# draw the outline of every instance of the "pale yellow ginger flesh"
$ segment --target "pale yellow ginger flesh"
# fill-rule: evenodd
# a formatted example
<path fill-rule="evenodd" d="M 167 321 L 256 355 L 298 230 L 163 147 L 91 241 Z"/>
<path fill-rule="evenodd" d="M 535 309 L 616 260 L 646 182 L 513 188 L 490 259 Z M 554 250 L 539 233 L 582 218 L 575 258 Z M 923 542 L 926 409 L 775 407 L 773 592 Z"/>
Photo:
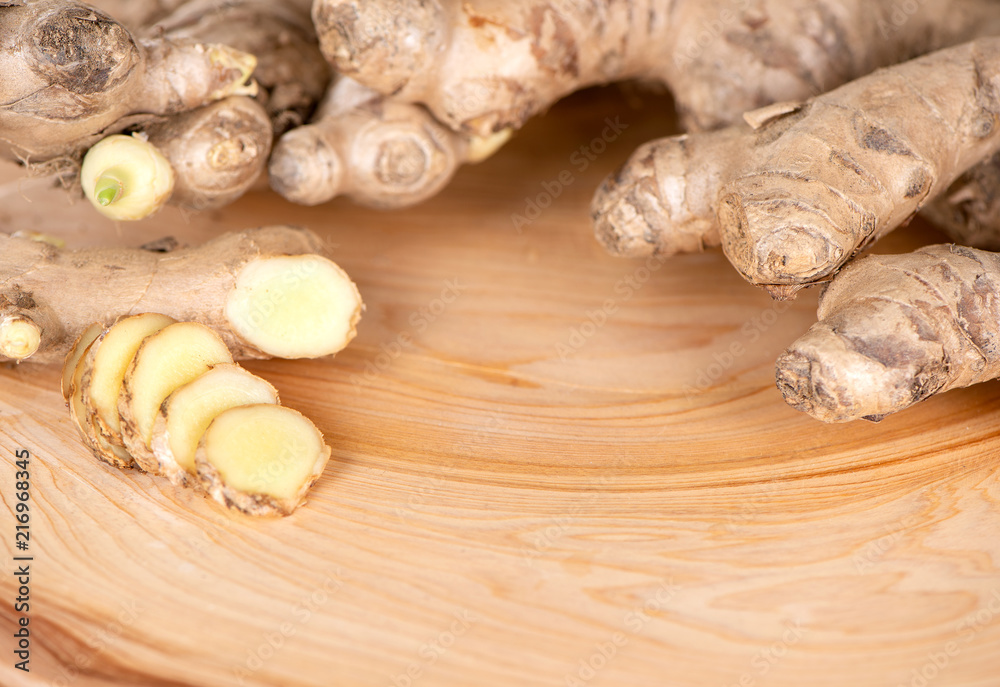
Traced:
<path fill-rule="evenodd" d="M 66 397 L 72 419 L 89 445 L 93 445 L 93 438 L 89 428 L 88 412 L 82 396 L 82 374 L 84 369 L 78 358 L 76 366 L 72 369 Z M 86 354 L 93 342 L 83 347 L 82 354 Z"/>
<path fill-rule="evenodd" d="M 98 323 L 94 323 L 87 328 L 78 336 L 67 355 L 62 371 L 61 388 L 64 399 L 68 400 L 76 390 L 73 385 L 73 379 L 80 361 L 93 342 L 103 331 L 103 327 Z"/>
<path fill-rule="evenodd" d="M 145 313 L 120 319 L 106 331 L 94 344 L 84 361 L 89 373 L 83 381 L 83 402 L 95 416 L 94 423 L 111 443 L 123 445 L 121 434 L 121 422 L 118 410 L 118 401 L 126 371 L 144 339 L 148 336 L 175 322 L 171 317 L 157 313 Z"/>
<path fill-rule="evenodd" d="M 478 163 L 484 161 L 492 156 L 510 140 L 514 130 L 511 128 L 506 128 L 486 136 L 474 136 L 469 139 L 466 155 L 467 161 L 471 163 Z"/>
<path fill-rule="evenodd" d="M 251 77 L 257 65 L 257 59 L 254 55 L 237 50 L 225 45 L 217 44 L 212 44 L 206 47 L 211 61 L 216 68 L 228 71 L 235 71 L 241 74 L 241 78 L 218 88 L 211 94 L 211 100 L 220 100 L 230 96 L 246 96 L 253 97 L 258 94 L 259 86 Z"/>
<path fill-rule="evenodd" d="M 69 406 L 71 418 L 77 426 L 82 436 L 96 457 L 117 467 L 128 467 L 132 465 L 132 458 L 123 447 L 111 444 L 98 430 L 94 424 L 95 414 L 84 404 L 82 390 L 83 385 L 82 378 L 87 368 L 84 362 L 96 339 L 104 329 L 98 323 L 83 332 L 76 342 L 67 359 L 63 372 L 63 391 Z"/>
<path fill-rule="evenodd" d="M 355 285 L 343 270 L 330 260 L 317 255 L 265 257 L 248 263 L 237 276 L 234 288 L 229 292 L 225 308 L 225 315 L 233 331 L 252 346 L 272 356 L 284 358 L 315 358 L 338 352 L 353 338 L 362 307 L 360 295 Z"/>
<path fill-rule="evenodd" d="M 268 382 L 235 364 L 223 363 L 217 365 L 194 380 L 177 389 L 163 402 L 154 424 L 151 446 L 159 465 L 157 472 L 166 476 L 174 483 L 186 483 L 189 475 L 195 474 L 195 453 L 202 435 L 217 415 L 230 408 L 253 404 L 275 404 L 279 402 L 277 391 Z"/>
<path fill-rule="evenodd" d="M 36 352 L 41 342 L 41 331 L 37 325 L 29 319 L 17 316 L 0 317 L 0 355 L 16 360 L 22 360 L 29 357 Z"/>
<path fill-rule="evenodd" d="M 289 514 L 300 504 L 309 488 L 322 472 L 330 455 L 330 449 L 313 423 L 297 411 L 277 405 L 247 405 L 226 410 L 215 418 L 201 440 L 196 459 L 199 479 L 213 497 L 220 502 L 251 514 Z"/>
<path fill-rule="evenodd" d="M 153 214 L 163 206 L 171 196 L 175 182 L 174 172 L 169 162 L 153 144 L 138 134 L 130 136 L 116 134 L 103 139 L 91 148 L 84 157 L 80 173 L 80 181 L 85 195 L 100 213 L 114 220 L 138 220 Z"/>
<path fill-rule="evenodd" d="M 96 457 L 117 467 L 137 467 L 165 476 L 175 485 L 200 487 L 222 504 L 252 515 L 289 515 L 302 503 L 308 490 L 322 473 L 331 453 L 318 429 L 299 412 L 280 407 L 278 393 L 272 385 L 234 363 L 225 342 L 212 329 L 195 322 L 176 322 L 164 315 L 149 313 L 123 318 L 107 330 L 98 322 L 85 329 L 67 353 L 61 384 L 72 418 Z M 102 419 L 94 400 L 104 396 L 117 398 L 117 414 Z M 121 434 L 113 434 L 108 425 L 117 421 Z"/>
<path fill-rule="evenodd" d="M 119 410 L 122 420 L 122 434 L 127 448 L 141 468 L 154 472 L 157 466 L 154 457 L 149 449 L 154 421 L 162 403 L 173 391 L 208 371 L 212 365 L 234 361 L 225 343 L 214 331 L 203 325 L 191 322 L 179 322 L 168 326 L 144 340 L 127 370 L 119 399 Z"/>

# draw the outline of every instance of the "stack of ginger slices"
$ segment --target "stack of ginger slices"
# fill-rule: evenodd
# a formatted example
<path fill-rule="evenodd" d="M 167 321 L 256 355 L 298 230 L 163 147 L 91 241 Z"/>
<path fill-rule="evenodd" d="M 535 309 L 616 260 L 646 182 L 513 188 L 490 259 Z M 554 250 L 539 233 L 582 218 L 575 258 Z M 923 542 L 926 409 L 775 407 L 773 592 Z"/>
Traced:
<path fill-rule="evenodd" d="M 74 421 L 97 458 L 119 467 L 136 467 L 167 478 L 174 484 L 201 490 L 222 504 L 252 515 L 288 515 L 295 510 L 323 471 L 331 453 L 316 425 L 297 411 L 281 406 L 274 386 L 236 364 L 226 344 L 212 329 L 195 322 L 178 322 L 163 314 L 146 313 L 124 317 L 109 327 L 94 323 L 81 334 L 66 358 L 61 387 Z"/>

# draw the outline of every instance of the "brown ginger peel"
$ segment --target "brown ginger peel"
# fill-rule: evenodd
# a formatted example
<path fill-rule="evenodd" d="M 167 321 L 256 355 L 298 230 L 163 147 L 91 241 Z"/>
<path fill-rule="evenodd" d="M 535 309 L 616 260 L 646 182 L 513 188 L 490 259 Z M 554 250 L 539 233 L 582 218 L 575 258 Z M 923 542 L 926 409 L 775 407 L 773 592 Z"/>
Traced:
<path fill-rule="evenodd" d="M 387 0 L 316 0 L 313 15 L 324 54 L 336 70 L 384 94 L 424 104 L 448 127 L 482 136 L 508 128 L 516 129 L 564 95 L 588 86 L 629 79 L 664 82 L 674 94 L 687 129 L 706 130 L 734 122 L 742 113 L 777 101 L 802 99 L 846 82 L 879 67 L 981 35 L 1000 17 L 995 4 L 985 0 L 926 0 L 900 24 L 896 22 L 897 0 L 612 0 L 598 4 L 577 2 L 541 3 L 531 0 L 441 0 L 419 3 L 400 3 Z"/>
<path fill-rule="evenodd" d="M 821 297 L 817 323 L 782 354 L 776 365 L 776 384 L 787 402 L 793 407 L 826 422 L 844 422 L 856 419 L 878 420 L 937 393 L 986 381 L 1000 375 L 1000 254 L 952 245 L 935 245 L 902 255 L 871 255 L 853 263 L 838 274 Z"/>
<path fill-rule="evenodd" d="M 197 107 L 227 95 L 247 93 L 254 89 L 247 81 L 255 63 L 252 56 L 222 45 L 208 45 L 190 40 L 159 38 L 137 39 L 122 25 L 103 12 L 82 3 L 51 0 L 25 0 L 0 7 L 0 70 L 8 75 L 0 89 L 0 127 L 3 131 L 0 156 L 36 164 L 50 162 L 71 167 L 84 150 L 102 137 L 158 115 L 172 114 Z"/>
<path fill-rule="evenodd" d="M 619 170 L 605 179 L 595 193 L 591 206 L 591 214 L 597 239 L 610 253 L 625 257 L 670 256 L 678 253 L 695 252 L 721 244 L 715 212 L 715 203 L 719 188 L 735 166 L 734 154 L 750 134 L 741 127 L 730 127 L 717 131 L 659 139 L 642 145 Z"/>
<path fill-rule="evenodd" d="M 232 96 L 148 126 L 144 132 L 148 139 L 168 160 L 175 173 L 175 181 L 169 202 L 196 210 L 214 209 L 229 204 L 249 190 L 263 174 L 272 148 L 272 124 L 264 108 L 255 100 L 246 96 Z"/>
<path fill-rule="evenodd" d="M 927 201 L 942 192 L 966 170 L 993 155 L 1000 146 L 1000 39 L 982 39 L 878 71 L 812 100 L 785 120 L 775 136 L 767 126 L 758 131 L 751 156 L 720 192 L 717 209 L 724 252 L 733 264 L 749 281 L 789 295 L 802 285 L 828 278 L 860 250 L 906 221 Z"/>
<path fill-rule="evenodd" d="M 256 61 L 253 77 L 260 89 L 256 97 L 272 122 L 274 134 L 280 134 L 307 121 L 321 100 L 331 76 L 329 67 L 320 51 L 310 12 L 311 0 L 286 0 L 280 3 L 269 0 L 187 0 L 168 14 L 156 16 L 156 24 L 143 26 L 143 33 L 150 36 L 164 35 L 170 38 L 223 44 L 254 56 Z"/>
<path fill-rule="evenodd" d="M 457 134 L 439 123 L 421 106 L 383 96 L 347 78 L 339 78 L 327 95 L 313 123 L 288 131 L 277 142 L 269 166 L 269 177 L 272 188 L 291 201 L 307 205 L 317 205 L 342 194 L 361 204 L 384 209 L 413 205 L 439 192 L 448 183 L 462 162 L 472 162 L 474 156 L 485 157 L 489 152 L 474 147 L 468 136 Z"/>
<path fill-rule="evenodd" d="M 610 251 L 626 255 L 668 254 L 714 244 L 717 236 L 731 262 L 751 282 L 765 287 L 776 297 L 789 298 L 802 286 L 826 280 L 863 248 L 900 225 L 972 167 L 988 160 L 1000 146 L 1000 40 L 983 39 L 881 70 L 797 106 L 786 104 L 749 118 L 758 128 L 745 125 L 656 141 L 641 148 L 619 172 L 608 179 L 594 197 L 593 213 L 598 237 Z"/>

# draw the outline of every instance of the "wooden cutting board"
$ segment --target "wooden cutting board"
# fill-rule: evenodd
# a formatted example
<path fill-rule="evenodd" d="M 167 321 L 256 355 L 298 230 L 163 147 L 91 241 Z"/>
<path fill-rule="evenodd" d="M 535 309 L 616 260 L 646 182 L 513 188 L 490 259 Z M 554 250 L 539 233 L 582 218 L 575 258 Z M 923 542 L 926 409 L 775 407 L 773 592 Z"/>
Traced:
<path fill-rule="evenodd" d="M 594 187 L 643 140 L 673 131 L 667 99 L 609 89 L 572 98 L 529 126 L 492 160 L 461 172 L 443 196 L 411 210 L 379 213 L 338 201 L 320 208 L 299 208 L 263 191 L 223 211 L 194 216 L 171 210 L 136 225 L 116 226 L 58 192 L 7 186 L 0 210 L 3 230 L 36 229 L 63 236 L 72 244 L 141 243 L 168 234 L 193 243 L 232 229 L 275 223 L 305 224 L 328 238 L 368 303 L 357 340 L 333 360 L 260 362 L 248 366 L 278 386 L 284 402 L 314 418 L 333 446 L 333 459 L 305 507 L 287 519 L 253 521 L 157 478 L 96 463 L 78 440 L 58 392 L 58 369 L 27 364 L 0 369 L 0 445 L 5 573 L 0 580 L 0 685 L 110 685 L 453 686 L 959 686 L 1000 686 L 1000 387 L 993 383 L 942 395 L 879 424 L 823 425 L 786 407 L 773 384 L 773 360 L 814 320 L 815 292 L 781 306 L 741 281 L 716 251 L 653 264 L 607 257 L 591 236 L 587 205 Z M 30 674 L 13 668 L 14 597 L 14 451 L 31 451 Z M 900 251 L 942 238 L 919 224 L 889 239 L 879 250 Z M 547 206 L 518 230 L 512 213 L 535 215 L 528 201 Z M 607 116 L 626 128 L 602 145 Z M 84 297 L 101 285 L 66 284 Z"/>

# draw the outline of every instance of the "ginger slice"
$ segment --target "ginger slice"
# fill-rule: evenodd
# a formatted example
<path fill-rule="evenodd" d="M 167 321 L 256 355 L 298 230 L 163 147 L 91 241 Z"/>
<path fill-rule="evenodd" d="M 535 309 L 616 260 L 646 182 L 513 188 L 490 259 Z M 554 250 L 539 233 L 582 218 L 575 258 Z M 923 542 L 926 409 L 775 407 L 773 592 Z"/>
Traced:
<path fill-rule="evenodd" d="M 63 366 L 61 384 L 61 389 L 64 399 L 69 401 L 72 395 L 78 390 L 74 385 L 74 377 L 79 363 L 94 341 L 103 332 L 103 326 L 99 323 L 94 323 L 84 330 L 76 339 L 67 355 Z"/>
<path fill-rule="evenodd" d="M 208 371 L 213 365 L 233 362 L 232 356 L 224 341 L 211 329 L 201 324 L 192 322 L 179 322 L 168 326 L 148 337 L 142 342 L 125 375 L 118 401 L 118 408 L 121 418 L 121 432 L 126 447 L 137 464 L 144 470 L 155 472 L 159 464 L 150 449 L 153 424 L 162 403 L 173 391 Z"/>
<path fill-rule="evenodd" d="M 161 406 L 154 423 L 151 442 L 151 449 L 158 462 L 157 472 L 167 477 L 172 483 L 183 485 L 198 483 L 192 479 L 196 472 L 195 453 L 200 439 L 214 418 L 229 408 L 253 404 L 278 404 L 278 392 L 271 384 L 234 363 L 221 363 L 170 394 Z"/>
<path fill-rule="evenodd" d="M 121 434 L 121 423 L 117 405 L 125 374 L 128 367 L 144 339 L 174 322 L 173 318 L 157 313 L 144 313 L 120 319 L 97 338 L 81 361 L 82 370 L 82 402 L 93 417 L 90 421 L 96 429 L 111 445 L 125 446 Z"/>
<path fill-rule="evenodd" d="M 202 438 L 196 453 L 196 464 L 199 480 L 216 501 L 251 515 L 288 515 L 301 504 L 308 490 L 321 474 L 330 456 L 331 450 L 314 424 L 299 412 L 282 406 L 257 404 L 232 408 L 219 414 L 210 425 Z"/>
<path fill-rule="evenodd" d="M 99 459 L 120 468 L 131 467 L 133 462 L 131 457 L 123 447 L 110 444 L 93 423 L 94 413 L 88 409 L 83 400 L 82 387 L 82 377 L 88 369 L 84 362 L 97 337 L 104 330 L 100 324 L 95 324 L 78 337 L 64 367 L 63 388 L 69 407 L 70 415 L 93 454 Z M 71 370 L 68 383 L 65 374 Z"/>
<path fill-rule="evenodd" d="M 345 272 L 331 261 L 317 254 L 261 258 L 248 263 L 237 275 L 235 285 L 228 296 L 224 312 L 233 330 L 251 345 L 269 355 L 284 358 L 314 358 L 332 354 L 344 348 L 355 335 L 355 328 L 363 307 L 358 289 Z"/>

